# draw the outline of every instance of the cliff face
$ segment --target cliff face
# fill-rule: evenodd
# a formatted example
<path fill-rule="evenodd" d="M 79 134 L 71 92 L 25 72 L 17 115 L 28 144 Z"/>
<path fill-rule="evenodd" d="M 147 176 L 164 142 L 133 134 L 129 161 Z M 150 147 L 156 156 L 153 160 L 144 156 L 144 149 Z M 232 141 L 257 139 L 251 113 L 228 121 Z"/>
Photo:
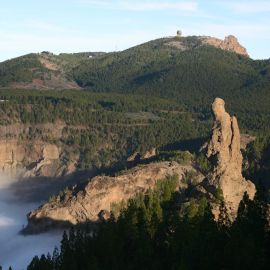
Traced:
<path fill-rule="evenodd" d="M 36 172 L 40 169 L 40 173 L 44 174 L 44 176 L 49 176 L 50 174 L 48 170 L 48 166 L 58 161 L 59 157 L 59 150 L 56 145 L 51 144 L 47 144 L 43 142 L 39 141 L 35 141 L 29 146 L 27 142 L 19 141 L 15 139 L 11 140 L 0 140 L 0 169 L 2 173 L 12 176 L 19 175 L 24 175 L 24 174 L 29 166 L 29 171 L 26 173 L 30 176 L 30 172 L 35 170 Z M 47 167 L 47 170 L 44 168 Z"/>
<path fill-rule="evenodd" d="M 205 44 L 219 48 L 225 50 L 234 52 L 241 55 L 248 56 L 249 56 L 246 49 L 239 43 L 237 38 L 235 36 L 231 35 L 229 35 L 223 40 L 217 38 L 211 37 L 200 37 L 201 40 L 203 44 Z"/>
<path fill-rule="evenodd" d="M 36 125 L 17 123 L 6 125 L 0 125 L 0 173 L 8 176 L 21 178 L 38 177 L 57 177 L 66 175 L 75 171 L 79 157 L 79 153 L 77 156 L 72 153 L 72 149 L 70 149 L 65 144 L 61 144 L 61 138 L 64 138 L 64 130 L 66 125 L 60 121 L 55 123 L 35 124 Z M 67 157 L 67 153 L 69 153 L 68 159 Z"/>
<path fill-rule="evenodd" d="M 185 185 L 182 180 L 186 173 L 191 170 L 195 170 L 190 166 L 183 166 L 175 162 L 160 162 L 136 167 L 117 177 L 101 176 L 94 177 L 86 186 L 83 190 L 74 195 L 70 194 L 65 196 L 65 198 L 61 200 L 59 196 L 54 201 L 46 203 L 38 209 L 28 214 L 28 225 L 27 229 L 31 232 L 37 232 L 63 225 L 64 224 L 75 224 L 87 222 L 96 222 L 99 218 L 100 214 L 110 212 L 113 203 L 119 203 L 123 201 L 127 201 L 129 198 L 134 197 L 137 193 L 146 191 L 150 188 L 154 187 L 158 180 L 162 180 L 167 176 L 177 175 L 179 181 L 178 186 Z"/>
<path fill-rule="evenodd" d="M 30 141 L 14 139 L 0 139 L 0 173 L 9 176 L 14 177 L 25 178 L 42 176 L 45 177 L 57 177 L 66 175 L 71 173 L 75 171 L 76 165 L 76 157 L 74 160 L 70 160 L 68 164 L 64 162 L 64 154 L 62 150 L 58 145 L 46 142 L 39 140 L 34 140 Z"/>
<path fill-rule="evenodd" d="M 207 156 L 213 165 L 213 169 L 209 174 L 207 178 L 208 180 L 208 184 L 222 189 L 225 203 L 233 218 L 236 215 L 239 204 L 246 191 L 252 200 L 256 191 L 255 187 L 253 183 L 243 178 L 242 173 L 242 164 L 243 158 L 240 149 L 240 133 L 236 117 L 234 116 L 231 117 L 225 110 L 225 102 L 217 97 L 212 105 L 212 109 L 215 119 L 214 125 L 213 126 L 211 139 L 208 143 L 207 148 Z"/>

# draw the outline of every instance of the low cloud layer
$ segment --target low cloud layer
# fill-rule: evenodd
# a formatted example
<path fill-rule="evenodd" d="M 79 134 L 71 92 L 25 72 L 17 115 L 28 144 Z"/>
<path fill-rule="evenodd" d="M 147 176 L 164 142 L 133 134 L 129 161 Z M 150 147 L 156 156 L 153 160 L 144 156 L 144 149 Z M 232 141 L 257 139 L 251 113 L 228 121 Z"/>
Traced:
<path fill-rule="evenodd" d="M 13 270 L 19 270 L 26 269 L 26 267 L 35 255 L 40 255 L 43 253 L 47 254 L 48 252 L 53 250 L 55 246 L 58 246 L 61 238 L 62 232 L 49 233 L 45 234 L 30 236 L 24 236 L 19 234 L 20 231 L 26 223 L 26 214 L 32 209 L 38 206 L 39 203 L 24 203 L 18 200 L 9 189 L 9 184 L 12 180 L 0 177 L 0 254 L 0 264 L 3 268 L 3 270 L 7 270 L 9 266 L 12 266 Z"/>

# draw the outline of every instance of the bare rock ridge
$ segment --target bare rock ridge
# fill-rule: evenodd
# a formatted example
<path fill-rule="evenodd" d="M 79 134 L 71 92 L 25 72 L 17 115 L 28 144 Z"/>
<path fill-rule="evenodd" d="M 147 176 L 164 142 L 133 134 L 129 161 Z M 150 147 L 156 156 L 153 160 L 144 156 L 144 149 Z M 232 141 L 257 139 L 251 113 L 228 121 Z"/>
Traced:
<path fill-rule="evenodd" d="M 216 98 L 212 105 L 212 109 L 215 119 L 212 131 L 212 136 L 206 147 L 207 156 L 213 165 L 213 169 L 207 177 L 208 181 L 208 184 L 216 187 L 222 189 L 225 202 L 230 214 L 234 217 L 237 213 L 239 204 L 245 192 L 246 192 L 252 200 L 256 191 L 255 185 L 251 182 L 243 178 L 242 173 L 242 155 L 240 149 L 240 133 L 236 117 L 234 116 L 231 117 L 225 110 L 225 101 L 219 98 Z"/>
<path fill-rule="evenodd" d="M 181 182 L 187 172 L 194 169 L 190 166 L 185 166 L 181 165 L 176 162 L 160 162 L 136 167 L 128 171 L 121 175 L 115 177 L 103 176 L 99 176 L 95 177 L 88 183 L 84 189 L 76 194 L 67 194 L 61 199 L 59 195 L 56 200 L 46 203 L 39 208 L 33 211 L 28 214 L 28 225 L 27 230 L 32 233 L 38 232 L 66 224 L 73 225 L 88 222 L 93 222 L 98 221 L 101 213 L 109 213 L 111 210 L 112 204 L 126 201 L 140 192 L 144 192 L 155 186 L 158 180 L 162 180 L 167 176 L 171 176 L 176 175 L 179 180 L 179 186 L 184 183 Z"/>
<path fill-rule="evenodd" d="M 246 49 L 239 43 L 237 38 L 235 36 L 231 35 L 229 35 L 223 40 L 217 38 L 211 37 L 204 37 L 206 36 L 200 37 L 200 38 L 203 44 L 205 44 L 213 46 L 224 50 L 231 51 L 232 51 L 238 54 L 246 56 L 249 56 Z"/>

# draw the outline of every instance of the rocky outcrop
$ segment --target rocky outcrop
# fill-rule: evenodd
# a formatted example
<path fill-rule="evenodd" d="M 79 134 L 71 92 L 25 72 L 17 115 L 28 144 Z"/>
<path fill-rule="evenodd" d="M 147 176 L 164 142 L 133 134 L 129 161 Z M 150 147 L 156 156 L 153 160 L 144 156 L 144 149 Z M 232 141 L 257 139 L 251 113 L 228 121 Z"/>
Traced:
<path fill-rule="evenodd" d="M 35 149 L 39 155 L 38 154 L 39 159 L 37 159 L 37 161 L 32 163 L 27 169 L 28 169 L 23 175 L 23 177 L 30 177 L 41 176 L 41 175 L 46 177 L 59 175 L 59 171 L 61 167 L 59 160 L 60 156 L 60 150 L 56 145 L 50 144 L 43 144 L 39 145 L 35 145 L 36 149 Z"/>
<path fill-rule="evenodd" d="M 152 148 L 151 150 L 145 152 L 145 153 L 142 157 L 143 160 L 152 158 L 156 156 L 157 154 L 156 148 Z"/>
<path fill-rule="evenodd" d="M 225 50 L 234 52 L 241 55 L 248 56 L 249 56 L 246 49 L 239 43 L 237 38 L 235 36 L 231 35 L 229 35 L 223 40 L 217 38 L 211 37 L 204 37 L 206 36 L 200 37 L 200 38 L 203 44 L 205 44 L 219 48 Z"/>
<path fill-rule="evenodd" d="M 224 50 L 233 52 L 242 55 L 249 57 L 249 56 L 246 49 L 239 43 L 237 38 L 233 35 L 229 35 L 223 40 L 218 38 L 207 36 L 195 36 L 191 38 L 193 38 L 193 42 L 189 42 L 185 37 L 178 37 L 169 38 L 165 40 L 165 45 L 171 47 L 178 49 L 176 50 L 184 51 L 199 48 L 204 45 L 207 45 L 215 47 Z"/>
<path fill-rule="evenodd" d="M 25 156 L 25 150 L 24 146 L 17 143 L 17 140 L 1 140 L 0 145 L 0 172 L 9 176 L 13 176 L 17 174 L 18 171 L 22 169 Z"/>
<path fill-rule="evenodd" d="M 240 149 L 240 133 L 236 117 L 234 116 L 231 117 L 225 110 L 225 101 L 217 97 L 212 105 L 212 109 L 215 119 L 211 138 L 206 147 L 206 154 L 214 167 L 207 177 L 209 186 L 222 189 L 225 203 L 232 217 L 236 215 L 239 204 L 246 191 L 252 200 L 256 191 L 255 187 L 253 183 L 243 178 L 242 173 L 242 164 L 243 158 Z"/>
<path fill-rule="evenodd" d="M 66 175 L 71 173 L 75 170 L 74 165 L 75 167 L 76 160 L 70 160 L 69 164 L 65 164 L 61 158 L 62 153 L 62 149 L 57 145 L 38 140 L 27 141 L 15 139 L 0 139 L 0 173 L 9 176 L 14 177 L 25 178 L 41 176 L 44 177 L 56 177 Z"/>
<path fill-rule="evenodd" d="M 49 177 L 50 178 L 60 177 L 70 175 L 76 171 L 79 163 L 80 155 L 80 146 L 76 145 L 70 145 L 63 143 L 69 135 L 68 129 L 76 129 L 83 131 L 87 128 L 81 125 L 71 126 L 62 121 L 59 120 L 54 123 L 44 123 L 36 124 L 16 122 L 4 125 L 0 125 L 0 173 L 15 178 Z M 31 110 L 31 106 L 29 105 L 28 109 Z"/>
<path fill-rule="evenodd" d="M 153 148 L 147 151 L 143 154 L 142 154 L 138 152 L 133 153 L 132 155 L 127 158 L 127 161 L 130 162 L 136 162 L 143 161 L 153 158 L 157 155 L 157 151 L 156 148 Z"/>
<path fill-rule="evenodd" d="M 113 204 L 128 200 L 129 198 L 134 197 L 137 193 L 146 191 L 150 188 L 154 187 L 158 180 L 162 180 L 167 176 L 177 175 L 179 182 L 179 186 L 184 185 L 181 181 L 188 171 L 195 170 L 190 166 L 183 166 L 176 162 L 160 162 L 146 165 L 142 165 L 125 172 L 121 175 L 115 177 L 103 176 L 94 177 L 86 186 L 83 190 L 75 194 L 71 192 L 62 199 L 58 196 L 54 201 L 46 203 L 38 209 L 28 214 L 28 223 L 27 232 L 37 232 L 63 225 L 64 224 L 74 224 L 89 222 L 95 222 L 99 220 L 100 216 L 104 217 L 104 213 L 109 213 Z"/>

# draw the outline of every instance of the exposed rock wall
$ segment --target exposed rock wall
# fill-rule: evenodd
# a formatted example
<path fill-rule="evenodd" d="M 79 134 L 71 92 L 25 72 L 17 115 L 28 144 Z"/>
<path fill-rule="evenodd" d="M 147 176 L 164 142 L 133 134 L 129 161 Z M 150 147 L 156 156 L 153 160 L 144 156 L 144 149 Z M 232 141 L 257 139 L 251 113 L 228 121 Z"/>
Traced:
<path fill-rule="evenodd" d="M 42 206 L 38 209 L 28 214 L 28 225 L 27 229 L 32 232 L 37 232 L 66 224 L 75 224 L 87 222 L 89 221 L 94 222 L 99 219 L 99 214 L 106 212 L 110 212 L 112 203 L 119 203 L 133 197 L 138 193 L 147 191 L 149 188 L 153 188 L 158 180 L 164 179 L 167 176 L 177 175 L 179 179 L 179 185 L 185 185 L 181 181 L 186 173 L 191 170 L 195 170 L 190 166 L 183 166 L 175 162 L 160 162 L 136 167 L 117 177 L 101 176 L 94 177 L 87 185 L 85 189 L 74 195 L 62 200 L 58 197 L 55 201 L 47 203 Z"/>
<path fill-rule="evenodd" d="M 181 51 L 191 50 L 192 49 L 197 48 L 203 45 L 209 45 L 226 51 L 230 51 L 235 53 L 249 57 L 247 50 L 239 43 L 237 38 L 233 35 L 229 35 L 223 40 L 218 38 L 207 36 L 197 36 L 199 43 L 190 47 L 181 37 L 177 37 L 177 39 L 173 38 L 173 40 L 170 39 L 164 44 L 170 47 L 176 48 Z"/>
<path fill-rule="evenodd" d="M 62 148 L 54 144 L 48 143 L 38 140 L 27 141 L 23 140 L 15 139 L 0 139 L 0 173 L 13 177 L 23 177 L 21 178 L 41 176 L 48 177 L 55 177 L 65 175 L 73 172 L 72 166 L 67 166 L 61 161 Z"/>
<path fill-rule="evenodd" d="M 200 37 L 201 40 L 203 44 L 211 45 L 212 46 L 225 50 L 231 51 L 241 55 L 248 56 L 249 56 L 246 49 L 239 43 L 237 38 L 235 36 L 231 35 L 229 35 L 223 40 L 217 38 L 211 37 Z"/>
<path fill-rule="evenodd" d="M 54 123 L 30 124 L 16 123 L 5 125 L 0 125 L 0 173 L 13 177 L 25 178 L 30 177 L 60 177 L 73 173 L 77 168 L 80 156 L 78 151 L 76 152 L 74 147 L 60 142 L 65 140 L 68 135 L 65 131 L 67 128 L 66 122 L 58 121 Z M 72 128 L 85 131 L 86 127 L 78 125 L 79 126 L 72 126 Z M 77 146 L 77 150 L 79 150 L 79 146 Z"/>
<path fill-rule="evenodd" d="M 222 189 L 225 202 L 230 213 L 233 217 L 236 215 L 239 204 L 246 191 L 252 200 L 256 191 L 255 187 L 253 183 L 243 178 L 242 173 L 242 162 L 243 160 L 240 148 L 240 133 L 236 117 L 234 116 L 231 117 L 225 110 L 225 101 L 217 97 L 212 105 L 212 109 L 215 119 L 211 138 L 207 146 L 207 156 L 213 165 L 213 169 L 207 178 L 208 178 L 208 184 Z"/>

